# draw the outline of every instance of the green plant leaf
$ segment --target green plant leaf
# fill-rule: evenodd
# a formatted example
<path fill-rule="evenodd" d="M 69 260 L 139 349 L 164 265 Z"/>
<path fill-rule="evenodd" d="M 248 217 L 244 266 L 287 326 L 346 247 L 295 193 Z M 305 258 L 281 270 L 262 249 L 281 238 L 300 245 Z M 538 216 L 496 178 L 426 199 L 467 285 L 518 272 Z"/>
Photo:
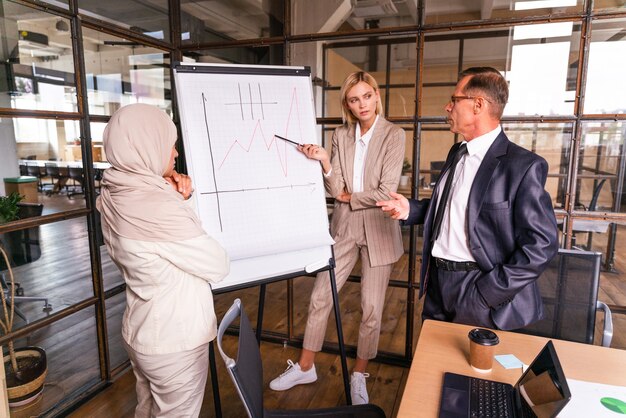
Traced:
<path fill-rule="evenodd" d="M 0 223 L 4 223 L 13 221 L 18 219 L 18 214 L 19 210 L 18 203 L 25 198 L 16 192 L 14 192 L 7 196 L 0 196 Z"/>
<path fill-rule="evenodd" d="M 619 414 L 626 414 L 626 402 L 615 398 L 608 397 L 604 397 L 599 400 L 603 406 L 610 410 Z"/>

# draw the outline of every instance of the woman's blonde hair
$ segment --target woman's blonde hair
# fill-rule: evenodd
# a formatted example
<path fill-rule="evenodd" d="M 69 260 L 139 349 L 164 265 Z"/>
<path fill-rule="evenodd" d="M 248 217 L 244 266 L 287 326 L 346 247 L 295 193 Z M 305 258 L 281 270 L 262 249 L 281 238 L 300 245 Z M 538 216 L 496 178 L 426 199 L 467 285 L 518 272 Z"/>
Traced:
<path fill-rule="evenodd" d="M 348 107 L 346 97 L 351 88 L 360 82 L 365 82 L 373 88 L 376 93 L 380 90 L 374 77 L 368 73 L 363 71 L 357 71 L 347 76 L 342 85 L 340 92 L 340 98 L 343 122 L 350 124 L 354 124 L 357 122 L 357 118 L 352 113 Z M 376 114 L 383 114 L 383 108 L 379 97 L 376 108 Z"/>

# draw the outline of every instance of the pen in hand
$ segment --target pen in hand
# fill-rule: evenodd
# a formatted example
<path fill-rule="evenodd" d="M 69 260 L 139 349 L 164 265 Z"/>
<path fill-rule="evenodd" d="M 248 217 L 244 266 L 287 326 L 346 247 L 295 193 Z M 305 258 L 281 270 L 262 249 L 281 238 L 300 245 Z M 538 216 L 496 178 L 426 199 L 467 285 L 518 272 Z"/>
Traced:
<path fill-rule="evenodd" d="M 298 143 L 294 141 L 281 136 L 275 134 L 274 136 L 289 143 L 293 144 L 297 146 L 302 146 L 303 144 Z"/>

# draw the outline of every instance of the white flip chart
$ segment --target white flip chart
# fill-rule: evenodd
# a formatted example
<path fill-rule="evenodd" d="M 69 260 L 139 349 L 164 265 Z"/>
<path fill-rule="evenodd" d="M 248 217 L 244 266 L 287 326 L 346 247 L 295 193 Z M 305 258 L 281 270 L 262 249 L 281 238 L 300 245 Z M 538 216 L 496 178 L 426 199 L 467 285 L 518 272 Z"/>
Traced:
<path fill-rule="evenodd" d="M 194 183 L 197 208 L 205 230 L 222 244 L 231 258 L 231 274 L 215 288 L 239 287 L 252 282 L 305 270 L 309 266 L 328 265 L 333 241 L 329 234 L 323 179 L 319 163 L 308 159 L 298 151 L 293 143 L 318 143 L 311 83 L 309 71 L 303 67 L 250 66 L 193 64 L 175 67 L 175 81 L 187 166 Z"/>

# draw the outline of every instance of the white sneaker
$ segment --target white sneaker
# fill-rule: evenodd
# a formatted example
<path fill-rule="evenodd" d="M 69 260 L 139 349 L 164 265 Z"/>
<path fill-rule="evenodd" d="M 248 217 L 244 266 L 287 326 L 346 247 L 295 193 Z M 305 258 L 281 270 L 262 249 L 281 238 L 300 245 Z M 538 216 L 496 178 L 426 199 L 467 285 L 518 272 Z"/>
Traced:
<path fill-rule="evenodd" d="M 279 391 L 287 390 L 299 384 L 306 384 L 315 382 L 317 379 L 316 369 L 314 364 L 308 371 L 302 371 L 298 363 L 294 364 L 291 360 L 287 360 L 288 368 L 278 377 L 272 380 L 269 385 L 272 390 Z"/>
<path fill-rule="evenodd" d="M 369 404 L 369 399 L 366 384 L 366 378 L 370 377 L 369 373 L 365 373 L 353 372 L 351 376 L 350 388 L 351 390 L 352 405 Z"/>

